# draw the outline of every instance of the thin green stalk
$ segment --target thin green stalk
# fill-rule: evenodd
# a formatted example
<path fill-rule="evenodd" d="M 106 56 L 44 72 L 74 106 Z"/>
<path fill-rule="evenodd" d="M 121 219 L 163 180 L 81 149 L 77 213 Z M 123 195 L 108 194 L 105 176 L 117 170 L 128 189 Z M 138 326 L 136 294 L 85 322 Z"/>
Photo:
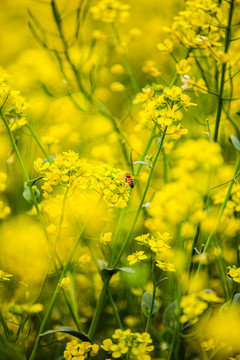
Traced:
<path fill-rule="evenodd" d="M 34 139 L 38 145 L 39 147 L 42 151 L 49 163 L 51 163 L 52 162 L 49 156 L 49 155 L 44 148 L 41 143 L 39 139 L 33 129 L 31 125 L 29 124 L 26 125 Z"/>
<path fill-rule="evenodd" d="M 188 274 L 190 275 L 191 271 L 192 273 L 193 265 L 192 260 L 194 253 L 195 250 L 193 250 L 197 247 L 198 239 L 200 232 L 200 225 L 199 221 L 196 225 L 194 237 L 192 243 L 190 255 L 189 259 L 188 268 Z"/>
<path fill-rule="evenodd" d="M 119 126 L 117 121 L 113 115 L 101 102 L 96 99 L 90 94 L 88 94 L 82 83 L 78 70 L 75 66 L 71 60 L 69 53 L 68 45 L 65 36 L 63 32 L 62 25 L 60 18 L 60 16 L 55 0 L 51 0 L 51 4 L 53 16 L 57 25 L 58 30 L 60 38 L 62 42 L 65 57 L 72 70 L 79 88 L 86 100 L 88 101 L 98 109 L 101 114 L 110 120 L 114 128 L 118 135 L 120 147 L 121 147 L 125 160 L 129 167 L 129 160 L 126 145 L 128 143 L 126 138 L 122 132 Z M 57 54 L 57 58 L 60 64 L 62 62 Z"/>
<path fill-rule="evenodd" d="M 129 59 L 126 53 L 124 53 L 123 56 L 126 69 L 132 84 L 133 89 L 135 93 L 140 92 L 140 88 L 133 73 L 132 68 L 130 64 Z M 117 40 L 119 46 L 121 45 L 121 41 L 118 30 L 115 24 L 113 22 L 113 27 Z"/>
<path fill-rule="evenodd" d="M 90 327 L 88 334 L 88 337 L 92 340 L 96 330 L 99 320 L 105 301 L 106 295 L 108 291 L 108 286 L 111 278 L 108 276 L 104 278 L 103 282 L 103 286 L 98 300 L 97 304 L 92 321 Z"/>
<path fill-rule="evenodd" d="M 114 301 L 110 290 L 108 288 L 108 296 L 113 309 L 114 314 L 116 318 L 117 323 L 119 328 L 123 330 L 124 328 L 119 315 L 117 308 Z"/>
<path fill-rule="evenodd" d="M 110 257 L 108 265 L 110 267 L 112 266 L 112 262 L 115 254 L 116 247 L 116 243 L 119 237 L 123 222 L 127 211 L 127 207 L 126 207 L 122 210 L 121 211 L 120 216 L 119 218 L 117 227 L 115 231 L 114 237 L 112 243 L 112 250 L 110 254 Z M 156 124 L 155 124 L 152 129 L 147 141 L 144 149 L 142 154 L 140 158 L 141 161 L 143 161 L 151 145 L 156 129 Z M 137 165 L 133 175 L 138 176 L 143 165 L 139 163 Z"/>
<path fill-rule="evenodd" d="M 223 107 L 223 110 L 228 119 L 235 129 L 235 130 L 237 134 L 239 140 L 240 138 L 240 130 L 238 125 L 234 118 L 230 115 L 228 111 Z"/>
<path fill-rule="evenodd" d="M 167 126 L 166 126 L 162 135 L 161 141 L 159 145 L 155 156 L 152 165 L 144 191 L 143 195 L 141 200 L 136 214 L 131 227 L 120 250 L 117 258 L 114 263 L 113 268 L 117 268 L 118 264 L 125 249 L 128 243 L 131 238 L 136 224 L 144 202 L 151 181 L 155 166 L 162 148 L 167 129 Z M 110 276 L 104 278 L 103 282 L 103 286 L 100 295 L 90 327 L 88 334 L 91 340 L 95 333 L 101 313 L 104 305 L 109 283 L 110 281 Z"/>
<path fill-rule="evenodd" d="M 127 236 L 124 242 L 116 260 L 113 267 L 116 268 L 127 245 L 132 236 L 134 229 L 138 219 L 140 213 L 142 209 L 143 204 L 145 200 L 152 177 L 155 167 L 157 161 L 162 148 L 167 129 L 167 126 L 166 126 L 162 135 L 160 144 L 159 145 L 155 156 L 153 160 L 151 169 L 150 170 L 146 185 L 144 190 L 143 195 L 141 200 L 136 214 L 131 227 Z"/>
<path fill-rule="evenodd" d="M 156 129 L 156 125 L 155 123 L 152 129 L 149 137 L 147 141 L 144 149 L 142 154 L 140 158 L 140 161 L 143 161 L 150 147 L 155 134 Z M 138 164 L 136 167 L 134 174 L 135 176 L 139 175 L 142 165 L 143 166 L 142 164 Z"/>
<path fill-rule="evenodd" d="M 222 285 L 222 287 L 224 291 L 225 299 L 230 299 L 231 296 L 230 293 L 227 280 L 226 273 L 225 274 L 226 265 L 222 254 L 216 258 L 217 262 L 217 263 L 219 270 L 220 278 Z M 216 235 L 216 233 L 214 239 L 215 244 L 215 248 L 220 248 Z"/>
<path fill-rule="evenodd" d="M 222 66 L 221 78 L 218 99 L 217 111 L 215 125 L 214 134 L 213 138 L 214 142 L 217 142 L 218 138 L 219 127 L 220 123 L 223 105 L 223 96 L 225 79 L 225 75 L 226 71 L 227 63 L 223 63 Z M 228 20 L 228 24 L 226 28 L 225 39 L 225 47 L 224 51 L 227 55 L 229 49 L 231 32 L 231 24 L 233 15 L 234 5 L 234 0 L 230 0 L 230 7 Z"/>
<path fill-rule="evenodd" d="M 234 183 L 234 179 L 236 176 L 240 167 L 240 154 L 239 154 L 235 167 L 234 171 L 233 178 L 230 183 L 228 189 L 223 203 L 219 211 L 219 213 L 217 219 L 216 224 L 213 230 L 210 234 L 205 245 L 204 250 L 205 254 L 207 252 L 211 243 L 213 235 L 215 234 L 218 228 L 221 221 L 222 216 L 227 203 L 230 197 L 232 188 Z M 201 270 L 203 265 L 200 262 L 196 273 L 197 276 L 199 274 Z"/>
<path fill-rule="evenodd" d="M 35 359 L 39 343 L 40 343 L 40 336 L 43 332 L 48 321 L 55 304 L 57 296 L 61 289 L 62 288 L 58 285 L 57 285 L 55 289 L 54 293 L 51 299 L 51 302 L 44 317 L 38 332 L 38 335 L 36 340 L 31 354 L 29 360 L 33 360 Z M 65 266 L 59 279 L 59 280 L 58 284 L 61 282 L 66 273 L 67 269 L 66 266 Z"/>
<path fill-rule="evenodd" d="M 49 319 L 57 298 L 58 293 L 60 292 L 61 288 L 59 285 L 66 274 L 67 271 L 73 256 L 81 238 L 81 236 L 84 230 L 85 230 L 85 226 L 84 226 L 81 231 L 72 248 L 69 254 L 58 281 L 58 283 L 56 287 L 49 306 L 47 311 L 44 317 L 38 332 L 38 335 L 35 343 L 30 357 L 29 360 L 34 360 L 35 358 L 38 347 L 40 340 L 40 336 L 44 329 Z"/>
<path fill-rule="evenodd" d="M 154 304 L 155 299 L 156 291 L 157 286 L 156 286 L 155 269 L 155 257 L 156 256 L 152 255 L 152 267 L 151 271 L 152 273 L 153 291 L 152 296 L 151 303 L 148 316 L 146 325 L 145 330 L 145 332 L 148 332 L 149 330 L 152 318 L 152 315 Z"/>
<path fill-rule="evenodd" d="M 111 268 L 112 266 L 113 259 L 116 251 L 117 240 L 118 240 L 122 227 L 123 221 L 124 221 L 127 210 L 127 208 L 126 206 L 123 210 L 122 208 L 118 221 L 117 226 L 115 230 L 114 236 L 112 242 L 112 249 L 110 253 L 110 255 L 108 263 L 108 267 Z"/>
<path fill-rule="evenodd" d="M 166 154 L 164 150 L 164 146 L 163 149 L 163 174 L 164 184 L 167 184 L 168 182 L 168 163 Z"/>

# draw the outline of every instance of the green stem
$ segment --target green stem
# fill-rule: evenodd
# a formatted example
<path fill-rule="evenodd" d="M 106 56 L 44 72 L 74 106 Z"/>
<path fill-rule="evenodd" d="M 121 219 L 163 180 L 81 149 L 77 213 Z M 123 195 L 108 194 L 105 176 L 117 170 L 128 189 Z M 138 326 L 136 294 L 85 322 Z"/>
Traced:
<path fill-rule="evenodd" d="M 29 360 L 34 360 L 37 352 L 38 346 L 40 342 L 40 336 L 43 332 L 48 321 L 55 304 L 57 296 L 61 289 L 62 288 L 58 285 L 57 285 L 51 300 L 51 302 L 44 317 L 40 327 L 39 330 L 37 338 L 35 343 L 31 354 Z M 61 282 L 63 278 L 66 273 L 67 268 L 65 267 L 59 279 L 59 283 Z"/>
<path fill-rule="evenodd" d="M 207 252 L 211 243 L 213 235 L 215 234 L 218 228 L 221 221 L 222 216 L 227 203 L 230 197 L 232 188 L 234 183 L 234 179 L 236 176 L 240 167 L 240 154 L 239 154 L 234 171 L 233 178 L 230 183 L 228 189 L 223 203 L 221 206 L 217 219 L 216 224 L 213 230 L 210 234 L 205 245 L 204 250 L 205 254 Z M 203 265 L 200 262 L 196 273 L 197 276 L 199 274 L 201 270 Z"/>
<path fill-rule="evenodd" d="M 144 149 L 142 154 L 140 158 L 140 161 L 143 161 L 151 145 L 152 141 L 153 140 L 156 129 L 156 125 L 155 123 L 151 131 L 151 132 Z M 134 174 L 135 176 L 139 175 L 142 165 L 143 166 L 142 164 L 138 164 L 135 170 Z"/>
<path fill-rule="evenodd" d="M 112 268 L 116 268 L 127 245 L 132 236 L 133 232 L 143 205 L 152 177 L 155 166 L 162 148 L 167 129 L 166 125 L 162 137 L 152 164 L 152 165 L 144 191 L 143 195 L 141 200 L 136 214 L 131 227 L 127 235 L 119 253 L 117 258 Z M 103 282 L 103 286 L 100 295 L 90 327 L 89 331 L 88 336 L 92 339 L 95 333 L 101 313 L 104 305 L 110 279 L 109 277 L 105 277 Z"/>
<path fill-rule="evenodd" d="M 133 73 L 132 68 L 130 64 L 129 59 L 126 53 L 124 53 L 123 56 L 124 61 L 126 69 L 132 84 L 133 89 L 135 93 L 140 92 L 140 88 Z M 121 41 L 119 33 L 117 28 L 115 24 L 113 22 L 113 29 L 115 33 L 117 40 L 119 46 L 121 46 Z"/>
<path fill-rule="evenodd" d="M 189 259 L 188 270 L 188 271 L 189 276 L 191 272 L 193 267 L 192 258 L 194 254 L 194 248 L 197 247 L 198 239 L 200 232 L 200 224 L 199 221 L 196 225 L 196 227 L 194 237 L 192 243 L 190 255 Z"/>
<path fill-rule="evenodd" d="M 117 308 L 114 301 L 110 290 L 108 288 L 108 296 L 114 312 L 114 314 L 116 318 L 117 323 L 119 328 L 123 330 L 124 328 L 119 315 Z"/>
<path fill-rule="evenodd" d="M 114 257 L 116 250 L 116 243 L 120 234 L 122 227 L 123 222 L 126 215 L 127 209 L 127 207 L 125 207 L 121 212 L 118 222 L 118 224 L 115 233 L 112 243 L 112 250 L 110 254 L 110 257 L 108 265 L 110 268 L 112 265 L 112 261 Z M 140 158 L 141 162 L 145 157 L 151 145 L 156 129 L 156 124 L 155 124 L 152 129 L 142 154 Z M 134 176 L 138 176 L 143 165 L 141 164 L 137 164 L 137 166 L 134 172 Z"/>
<path fill-rule="evenodd" d="M 103 286 L 98 300 L 97 304 L 92 321 L 90 327 L 88 334 L 89 339 L 93 339 L 94 333 L 95 335 L 96 328 L 98 324 L 99 320 L 105 301 L 106 295 L 108 291 L 108 286 L 110 281 L 110 277 L 108 276 L 109 277 L 105 277 L 103 281 Z"/>
<path fill-rule="evenodd" d="M 155 257 L 156 256 L 152 255 L 152 268 L 151 270 L 152 274 L 153 290 L 152 296 L 151 303 L 148 316 L 146 325 L 145 330 L 145 332 L 148 332 L 150 327 L 150 324 L 152 319 L 152 315 L 154 304 L 156 292 L 156 281 L 154 269 L 155 267 Z"/>
<path fill-rule="evenodd" d="M 214 142 L 217 142 L 218 138 L 219 127 L 221 118 L 223 103 L 223 96 L 225 79 L 225 75 L 226 71 L 227 63 L 223 63 L 222 66 L 221 79 L 220 84 L 220 88 L 218 97 L 218 101 L 216 118 L 215 125 L 214 134 L 213 138 Z M 231 24 L 233 15 L 234 5 L 234 0 L 231 0 L 228 20 L 228 24 L 226 28 L 225 39 L 225 47 L 224 51 L 227 55 L 230 43 L 231 28 Z"/>
<path fill-rule="evenodd" d="M 40 149 L 41 149 L 49 163 L 51 163 L 52 162 L 49 156 L 49 155 L 44 148 L 41 143 L 33 129 L 31 125 L 29 124 L 26 125 L 34 139 L 38 145 Z"/>
<path fill-rule="evenodd" d="M 240 130 L 238 126 L 236 121 L 235 120 L 223 106 L 223 110 L 228 119 L 231 123 L 235 129 L 235 130 L 237 134 L 239 140 L 240 138 Z"/>
<path fill-rule="evenodd" d="M 110 111 L 99 101 L 92 96 L 92 94 L 88 94 L 82 83 L 81 77 L 80 76 L 78 70 L 71 60 L 69 53 L 68 45 L 64 35 L 61 22 L 59 12 L 55 0 L 51 0 L 51 4 L 53 16 L 57 25 L 58 30 L 60 38 L 62 42 L 65 57 L 68 63 L 72 70 L 77 83 L 79 89 L 82 93 L 86 100 L 88 101 L 98 109 L 101 114 L 110 120 L 115 130 L 118 135 L 119 143 L 123 153 L 123 155 L 128 166 L 130 165 L 127 151 L 126 146 L 128 143 L 126 138 L 119 127 L 118 122 Z M 61 66 L 61 61 L 57 53 L 56 55 L 58 60 Z M 60 66 L 61 70 L 63 68 Z"/>
<path fill-rule="evenodd" d="M 142 209 L 143 204 L 145 200 L 152 177 L 155 167 L 157 161 L 162 148 L 167 129 L 167 126 L 166 126 L 163 133 L 160 144 L 159 145 L 155 156 L 152 163 L 152 166 L 150 170 L 146 185 L 136 214 L 131 227 L 127 236 L 124 242 L 116 260 L 113 267 L 116 268 L 127 245 L 132 236 L 134 229 L 138 219 L 140 213 Z"/>
<path fill-rule="evenodd" d="M 164 164 L 163 170 L 163 174 L 164 184 L 167 184 L 168 182 L 168 162 L 166 154 L 164 150 L 164 147 L 163 149 L 163 166 Z"/>
<path fill-rule="evenodd" d="M 227 280 L 225 269 L 226 269 L 226 265 L 222 254 L 216 258 L 217 263 L 219 271 L 221 283 L 222 283 L 222 287 L 224 291 L 225 299 L 230 299 L 231 296 L 230 293 Z M 215 241 L 215 248 L 220 248 L 216 235 L 214 239 Z"/>
<path fill-rule="evenodd" d="M 38 347 L 40 340 L 40 336 L 44 329 L 49 319 L 57 298 L 58 293 L 60 292 L 61 288 L 59 285 L 66 274 L 67 271 L 73 256 L 81 238 L 81 236 L 85 228 L 85 226 L 84 226 L 81 231 L 72 248 L 69 254 L 58 281 L 58 283 L 55 290 L 51 300 L 50 304 L 39 329 L 37 338 L 35 343 L 30 357 L 29 360 L 34 360 L 35 358 Z M 73 315 L 75 314 L 74 310 L 70 313 Z"/>

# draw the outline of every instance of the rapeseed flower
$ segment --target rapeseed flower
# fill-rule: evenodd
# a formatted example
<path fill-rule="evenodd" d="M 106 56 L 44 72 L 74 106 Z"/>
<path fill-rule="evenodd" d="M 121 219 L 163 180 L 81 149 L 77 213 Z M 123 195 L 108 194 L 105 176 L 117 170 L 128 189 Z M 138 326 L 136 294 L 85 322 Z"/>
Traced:
<path fill-rule="evenodd" d="M 137 251 L 131 255 L 128 256 L 127 259 L 129 261 L 129 265 L 132 265 L 143 260 L 147 259 L 147 257 L 145 253 L 143 252 L 145 251 Z"/>
<path fill-rule="evenodd" d="M 9 281 L 12 276 L 13 276 L 12 274 L 8 274 L 8 273 L 2 270 L 0 270 L 0 281 Z"/>
<path fill-rule="evenodd" d="M 113 340 L 109 339 L 104 340 L 101 346 L 104 350 L 110 354 L 114 358 L 120 358 L 122 355 L 127 354 L 135 359 L 150 360 L 151 357 L 147 354 L 155 349 L 153 345 L 148 345 L 152 343 L 152 340 L 149 333 L 134 333 L 129 329 L 125 330 L 117 329 L 112 336 Z"/>
<path fill-rule="evenodd" d="M 234 282 L 239 283 L 240 283 L 240 268 L 232 267 L 234 268 L 230 268 L 228 272 L 228 276 L 233 279 Z"/>
<path fill-rule="evenodd" d="M 98 20 L 99 20 L 105 23 L 113 23 L 118 22 L 121 24 L 125 23 L 127 18 L 129 17 L 129 12 L 130 6 L 129 4 L 125 4 L 117 0 L 99 0 L 95 5 L 90 8 L 90 13 L 92 14 L 92 18 L 97 21 Z"/>
<path fill-rule="evenodd" d="M 91 190 L 93 189 L 103 196 L 103 200 L 111 207 L 123 208 L 127 206 L 127 202 L 130 196 L 128 184 L 124 180 L 126 172 L 118 168 L 114 168 L 107 164 L 93 165 L 79 159 L 78 154 L 72 151 L 68 151 L 57 155 L 54 159 L 52 163 L 50 163 L 39 158 L 33 163 L 39 175 L 43 175 L 44 184 L 41 188 L 44 190 L 43 197 L 48 198 L 53 191 L 54 187 L 60 186 L 69 188 L 72 193 L 76 190 L 82 191 Z"/>
<path fill-rule="evenodd" d="M 105 245 L 106 245 L 110 242 L 112 241 L 112 233 L 110 232 L 106 233 L 101 233 L 100 238 L 100 242 Z"/>
<path fill-rule="evenodd" d="M 64 352 L 64 356 L 66 360 L 74 360 L 76 359 L 81 360 L 85 360 L 88 356 L 95 357 L 97 354 L 99 350 L 99 346 L 96 344 L 92 344 L 89 342 L 80 342 L 76 340 L 72 340 L 72 341 L 67 343 L 66 348 Z"/>

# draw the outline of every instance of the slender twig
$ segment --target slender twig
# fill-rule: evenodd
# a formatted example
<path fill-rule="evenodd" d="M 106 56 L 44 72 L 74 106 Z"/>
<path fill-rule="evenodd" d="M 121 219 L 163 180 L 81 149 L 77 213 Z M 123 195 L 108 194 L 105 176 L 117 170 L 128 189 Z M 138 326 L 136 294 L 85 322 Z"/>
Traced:
<path fill-rule="evenodd" d="M 214 142 L 217 142 L 218 138 L 219 127 L 221 118 L 223 103 L 223 96 L 225 79 L 225 75 L 226 71 L 227 63 L 223 63 L 222 66 L 221 78 L 218 99 L 217 113 L 216 116 L 214 134 L 213 138 Z M 231 0 L 230 5 L 229 15 L 228 19 L 228 23 L 225 34 L 225 47 L 224 51 L 226 55 L 227 54 L 229 49 L 231 32 L 231 26 L 233 14 L 234 6 L 234 0 Z"/>

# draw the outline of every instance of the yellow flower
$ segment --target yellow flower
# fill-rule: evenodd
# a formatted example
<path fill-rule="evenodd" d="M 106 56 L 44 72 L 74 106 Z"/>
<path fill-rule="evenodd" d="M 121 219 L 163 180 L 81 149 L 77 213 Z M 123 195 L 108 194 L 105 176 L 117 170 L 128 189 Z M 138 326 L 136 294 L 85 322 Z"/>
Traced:
<path fill-rule="evenodd" d="M 7 274 L 9 273 L 2 271 L 4 270 L 0 270 L 0 281 L 8 281 L 11 279 L 8 279 L 14 275 L 11 274 Z"/>
<path fill-rule="evenodd" d="M 164 271 L 166 271 L 175 272 L 175 268 L 173 264 L 172 264 L 166 260 L 156 260 L 156 266 L 163 270 Z"/>
<path fill-rule="evenodd" d="M 3 172 L 0 172 L 0 191 L 4 191 L 6 188 L 6 186 L 7 174 Z"/>
<path fill-rule="evenodd" d="M 125 86 L 121 83 L 117 81 L 112 83 L 111 82 L 110 89 L 114 92 L 121 92 L 125 90 Z"/>
<path fill-rule="evenodd" d="M 113 74 L 118 75 L 122 75 L 125 71 L 124 67 L 120 64 L 115 64 L 110 68 L 112 69 L 110 69 Z"/>
<path fill-rule="evenodd" d="M 97 354 L 99 350 L 99 346 L 96 344 L 92 344 L 89 342 L 80 342 L 76 340 L 72 340 L 72 341 L 67 343 L 66 348 L 65 352 L 64 350 L 64 355 L 65 359 L 70 360 L 85 360 L 89 355 L 94 358 Z"/>
<path fill-rule="evenodd" d="M 125 23 L 126 20 L 129 16 L 129 12 L 130 6 L 127 4 L 123 4 L 122 2 L 115 0 L 99 0 L 96 4 L 96 5 L 91 7 L 90 10 L 91 15 L 92 13 L 92 18 L 95 20 L 99 20 L 105 23 L 115 23 L 113 22 Z"/>
<path fill-rule="evenodd" d="M 160 50 L 163 54 L 167 54 L 172 52 L 173 48 L 174 45 L 172 40 L 168 39 L 166 39 L 162 42 L 164 43 L 158 43 L 157 46 L 158 50 Z"/>
<path fill-rule="evenodd" d="M 148 244 L 148 240 L 150 235 L 148 232 L 148 234 L 144 234 L 135 238 L 136 241 L 137 239 L 138 244 L 141 245 L 146 245 Z"/>
<path fill-rule="evenodd" d="M 103 345 L 100 346 L 106 351 L 110 351 L 112 344 L 113 344 L 111 339 L 106 339 L 103 341 Z"/>
<path fill-rule="evenodd" d="M 228 273 L 228 276 L 232 278 L 234 282 L 239 283 L 240 283 L 240 268 L 231 268 Z"/>
<path fill-rule="evenodd" d="M 24 312 L 31 314 L 37 313 L 43 311 L 44 308 L 42 304 L 38 303 L 30 305 L 27 304 L 21 305 L 21 309 L 22 308 Z"/>
<path fill-rule="evenodd" d="M 69 290 L 70 283 L 70 279 L 69 277 L 65 277 L 60 281 L 62 282 L 58 284 L 60 287 L 67 291 Z"/>
<path fill-rule="evenodd" d="M 127 259 L 129 261 L 129 265 L 133 265 L 134 263 L 139 262 L 142 260 L 147 259 L 147 257 L 144 252 L 145 251 L 138 251 L 134 253 L 133 254 L 128 256 Z"/>
<path fill-rule="evenodd" d="M 112 336 L 115 342 L 113 343 L 112 339 L 107 339 L 103 341 L 103 345 L 100 346 L 106 351 L 111 354 L 113 358 L 120 358 L 124 354 L 128 353 L 127 357 L 132 358 L 137 360 L 141 359 L 142 360 L 151 360 L 147 352 L 153 351 L 154 347 L 148 345 L 152 343 L 152 340 L 149 333 L 143 332 L 145 333 L 133 333 L 130 329 L 122 330 L 117 328 Z"/>
<path fill-rule="evenodd" d="M 104 244 L 104 245 L 108 245 L 106 244 L 112 241 L 112 233 L 110 232 L 106 233 L 101 233 L 100 238 L 100 242 Z"/>
<path fill-rule="evenodd" d="M 205 349 L 203 350 L 208 351 L 214 348 L 215 346 L 215 340 L 211 338 L 210 339 L 205 341 L 201 343 L 201 346 Z"/>

